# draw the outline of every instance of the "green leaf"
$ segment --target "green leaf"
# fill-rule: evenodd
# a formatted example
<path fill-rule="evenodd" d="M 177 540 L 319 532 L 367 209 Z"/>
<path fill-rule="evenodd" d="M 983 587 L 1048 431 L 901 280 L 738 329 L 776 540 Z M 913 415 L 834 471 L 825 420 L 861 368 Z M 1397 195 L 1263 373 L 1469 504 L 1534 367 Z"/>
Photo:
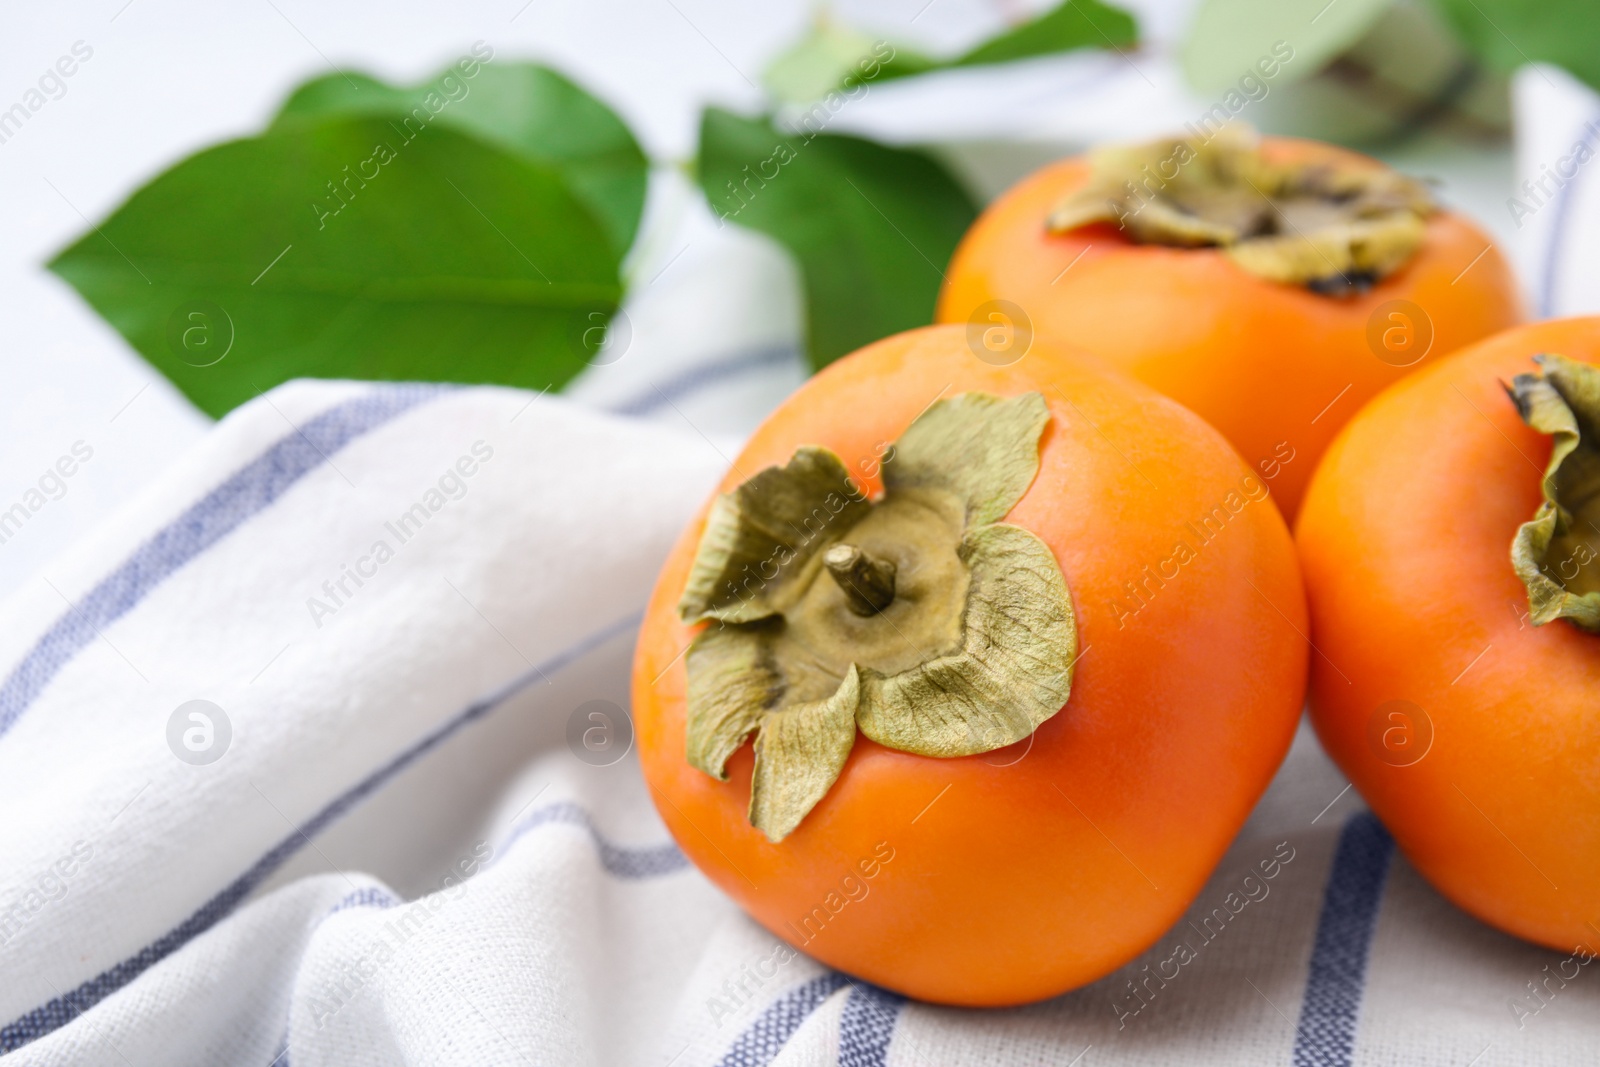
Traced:
<path fill-rule="evenodd" d="M 1219 92 L 1235 86 L 1244 75 L 1261 76 L 1256 64 L 1264 59 L 1282 71 L 1274 75 L 1276 85 L 1309 78 L 1363 37 L 1396 0 L 1262 0 L 1204 0 L 1195 14 L 1188 37 L 1179 51 L 1182 68 L 1191 85 L 1204 92 Z"/>
<path fill-rule="evenodd" d="M 960 67 L 1007 62 L 1088 47 L 1120 49 L 1138 44 L 1137 25 L 1132 15 L 1122 9 L 1094 0 L 1067 0 L 1057 7 L 978 46 L 947 64 L 953 67 Z"/>
<path fill-rule="evenodd" d="M 432 80 L 410 88 L 393 87 L 362 73 L 334 73 L 305 83 L 288 98 L 274 122 L 275 126 L 310 119 L 369 116 L 400 119 L 412 114 L 414 125 L 431 121 L 466 132 L 559 172 L 604 225 L 620 254 L 631 247 L 644 206 L 649 162 L 626 125 L 607 106 L 561 74 L 545 66 L 528 63 L 480 63 L 468 57 Z"/>
<path fill-rule="evenodd" d="M 889 334 L 931 322 L 944 268 L 977 211 L 972 201 L 944 168 L 927 154 L 850 137 L 806 132 L 781 133 L 768 120 L 744 118 L 713 107 L 702 115 L 697 176 L 717 216 L 773 237 L 793 254 L 800 267 L 807 299 L 808 350 L 816 368 Z"/>
<path fill-rule="evenodd" d="M 776 99 L 786 103 L 805 104 L 821 99 L 830 91 L 860 83 L 925 72 L 940 67 L 938 61 L 902 46 L 891 46 L 860 31 L 840 24 L 823 13 L 816 21 L 808 34 L 770 63 L 762 77 L 763 82 Z"/>
<path fill-rule="evenodd" d="M 505 383 L 538 389 L 561 385 L 586 365 L 585 330 L 603 324 L 620 301 L 619 256 L 588 208 L 572 194 L 558 172 L 439 124 L 409 134 L 398 120 L 334 118 L 277 125 L 261 136 L 220 145 L 187 159 L 148 184 L 49 265 L 203 410 L 218 416 L 275 384 L 297 376 Z"/>
<path fill-rule="evenodd" d="M 1600 89 L 1600 26 L 1592 0 L 1437 0 L 1446 17 L 1471 50 L 1493 68 L 1507 72 L 1530 62 L 1546 62 L 1561 66 L 1592 87 Z"/>
<path fill-rule="evenodd" d="M 763 74 L 763 81 L 776 98 L 785 103 L 806 104 L 825 96 L 828 92 L 867 82 L 882 81 L 940 70 L 999 63 L 1065 52 L 1087 47 L 1119 49 L 1137 44 L 1137 23 L 1128 12 L 1097 0 L 1066 0 L 1058 6 L 955 57 L 939 61 L 901 45 L 891 45 L 853 28 L 842 26 L 823 13 L 806 36 L 776 58 Z"/>

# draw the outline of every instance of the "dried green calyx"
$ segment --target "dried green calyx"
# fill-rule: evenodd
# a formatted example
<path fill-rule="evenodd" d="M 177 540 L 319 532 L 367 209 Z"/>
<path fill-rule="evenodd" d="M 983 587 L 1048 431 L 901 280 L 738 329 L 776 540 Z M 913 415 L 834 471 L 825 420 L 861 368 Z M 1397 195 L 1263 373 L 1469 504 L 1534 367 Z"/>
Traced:
<path fill-rule="evenodd" d="M 1054 209 L 1046 227 L 1057 234 L 1099 221 L 1117 223 L 1135 242 L 1180 247 L 1220 247 L 1244 270 L 1271 281 L 1305 286 L 1329 296 L 1362 292 L 1409 261 L 1425 239 L 1425 218 L 1436 209 L 1427 187 L 1390 169 L 1315 163 L 1278 164 L 1267 160 L 1253 131 L 1238 125 L 1224 127 L 1208 138 L 1180 138 L 1102 149 L 1091 155 L 1091 179 Z"/>
<path fill-rule="evenodd" d="M 853 746 L 857 728 L 879 744 L 924 756 L 955 757 L 987 752 L 1024 739 L 1066 703 L 1076 649 L 1075 621 L 1065 581 L 1050 549 L 1032 532 L 999 521 L 1023 495 L 1038 472 L 1038 443 L 1051 415 L 1038 392 L 1007 399 L 972 392 L 934 403 L 904 433 L 883 461 L 883 499 L 868 500 L 835 454 L 817 447 L 800 448 L 784 467 L 767 468 L 713 503 L 678 611 L 686 622 L 712 621 L 687 651 L 687 756 L 691 764 L 721 781 L 731 755 L 756 734 L 749 821 L 775 842 L 784 839 L 833 786 Z"/>
<path fill-rule="evenodd" d="M 1563 617 L 1587 632 L 1600 633 L 1600 368 L 1549 353 L 1534 358 L 1542 373 L 1519 374 L 1507 389 L 1527 426 L 1552 436 L 1552 452 L 1542 483 L 1543 502 L 1532 520 L 1520 525 L 1510 550 L 1513 567 L 1529 592 L 1530 620 L 1538 626 Z"/>

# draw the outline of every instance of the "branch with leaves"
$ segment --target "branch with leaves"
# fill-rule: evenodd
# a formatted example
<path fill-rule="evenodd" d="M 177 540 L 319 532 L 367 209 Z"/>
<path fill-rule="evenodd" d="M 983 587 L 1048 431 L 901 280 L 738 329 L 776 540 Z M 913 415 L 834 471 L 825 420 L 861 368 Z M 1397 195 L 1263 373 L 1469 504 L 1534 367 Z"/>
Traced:
<path fill-rule="evenodd" d="M 626 296 L 621 265 L 638 232 L 650 164 L 627 125 L 604 103 L 545 65 L 501 62 L 481 43 L 437 78 L 402 88 L 353 71 L 318 78 L 297 88 L 264 132 L 204 150 L 157 176 L 48 264 L 202 410 L 217 416 L 284 380 L 303 376 L 497 383 L 536 389 L 562 388 L 599 354 L 606 324 Z M 931 321 L 941 271 L 977 208 L 943 165 L 927 154 L 766 117 L 748 119 L 712 108 L 704 113 L 695 170 L 712 207 L 723 219 L 770 235 L 796 256 L 807 293 L 808 354 L 816 367 L 887 334 Z M 939 61 L 901 48 L 866 81 L 1092 47 L 1124 47 L 1136 39 L 1132 18 L 1096 0 L 1071 0 L 959 56 Z M 775 109 L 807 83 L 823 94 L 862 66 L 854 44 L 876 42 L 834 28 L 788 52 L 771 70 Z M 817 57 L 847 60 L 842 74 Z"/>

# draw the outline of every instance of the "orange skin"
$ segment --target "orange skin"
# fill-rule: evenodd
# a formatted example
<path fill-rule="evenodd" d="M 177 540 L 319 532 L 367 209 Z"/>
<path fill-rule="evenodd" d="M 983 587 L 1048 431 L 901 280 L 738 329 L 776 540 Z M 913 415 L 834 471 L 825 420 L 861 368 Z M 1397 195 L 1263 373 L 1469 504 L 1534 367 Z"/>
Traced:
<path fill-rule="evenodd" d="M 1077 614 L 1080 653 L 1067 705 L 1024 742 L 980 756 L 940 760 L 891 750 L 860 736 L 835 786 L 789 837 L 775 845 L 746 823 L 753 757 L 748 743 L 732 760 L 728 782 L 717 782 L 685 761 L 684 651 L 694 633 L 674 612 L 703 527 L 704 513 L 686 529 L 660 575 L 637 645 L 633 697 L 639 754 L 657 808 L 678 843 L 704 873 L 770 931 L 827 964 L 923 1000 L 970 1006 L 1014 1005 L 1052 996 L 1093 981 L 1137 955 L 1183 914 L 1239 829 L 1287 750 L 1301 708 L 1307 655 L 1303 593 L 1282 518 L 1259 492 L 1160 587 L 1154 584 L 1139 611 L 1123 586 L 1171 555 L 1186 522 L 1223 503 L 1251 475 L 1216 432 L 1178 405 L 1084 357 L 1044 342 L 1014 367 L 995 368 L 972 356 L 958 327 L 930 327 L 885 339 L 833 364 L 805 384 L 756 431 L 723 483 L 723 492 L 808 443 L 834 449 L 868 492 L 880 493 L 877 458 L 935 398 L 975 390 L 1010 396 L 1038 389 L 1051 407 L 1036 480 L 1006 518 L 1043 538 L 1062 567 Z M 826 923 L 805 930 L 800 923 L 820 907 Z"/>
<path fill-rule="evenodd" d="M 1183 249 L 1135 244 L 1109 223 L 1060 234 L 1046 233 L 1045 219 L 1056 205 L 1090 175 L 1087 160 L 1078 156 L 1044 167 L 998 198 L 975 223 L 952 258 L 938 305 L 937 322 L 966 322 L 985 302 L 1003 298 L 1022 308 L 1038 333 L 1051 333 L 1100 357 L 1194 411 L 1217 427 L 1251 465 L 1265 471 L 1291 453 L 1273 493 L 1291 523 L 1319 458 L 1341 425 L 1371 397 L 1419 366 L 1522 320 L 1513 274 L 1489 238 L 1459 215 L 1441 210 L 1427 221 L 1427 240 L 1411 261 L 1363 295 L 1335 298 L 1250 275 L 1217 249 Z M 1368 340 L 1368 323 L 1382 304 L 1401 298 L 1422 307 L 1434 327 L 1433 345 L 1416 365 L 1399 368 L 1378 358 Z M 1285 162 L 1326 159 L 1377 167 L 1371 159 L 1317 142 L 1268 137 L 1264 143 L 1269 157 Z"/>
<path fill-rule="evenodd" d="M 1600 691 L 1600 639 L 1559 620 L 1537 628 L 1526 620 L 1527 595 L 1508 558 L 1515 531 L 1536 511 L 1551 439 L 1525 426 L 1500 386 L 1516 374 L 1535 370 L 1529 357 L 1546 351 L 1600 364 L 1600 317 L 1545 322 L 1510 330 L 1406 380 L 1363 409 L 1331 447 L 1309 491 L 1296 533 L 1313 621 L 1312 716 L 1323 745 L 1387 825 L 1410 861 L 1440 892 L 1470 913 L 1507 932 L 1562 951 L 1600 944 L 1600 737 L 1594 727 L 1595 693 Z M 1397 698 L 1418 705 L 1432 722 L 1433 745 L 1412 765 L 1390 766 L 1367 733 L 1377 706 Z M 1406 723 L 1397 723 L 1396 746 L 1407 743 Z"/>

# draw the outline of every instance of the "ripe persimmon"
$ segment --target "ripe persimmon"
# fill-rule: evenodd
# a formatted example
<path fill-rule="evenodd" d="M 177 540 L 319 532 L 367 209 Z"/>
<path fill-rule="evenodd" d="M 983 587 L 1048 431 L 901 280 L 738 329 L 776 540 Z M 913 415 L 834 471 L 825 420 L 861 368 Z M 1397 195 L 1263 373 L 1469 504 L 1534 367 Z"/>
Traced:
<path fill-rule="evenodd" d="M 1262 482 L 1197 415 L 1086 356 L 1043 340 L 1017 364 L 998 368 L 975 356 L 962 328 L 944 325 L 893 336 L 832 364 L 799 389 L 753 435 L 714 498 L 684 533 L 661 573 L 639 637 L 633 677 L 634 715 L 641 766 L 662 819 L 693 862 L 769 931 L 827 964 L 920 999 L 960 1005 L 1010 1005 L 1048 997 L 1099 978 L 1144 950 L 1182 914 L 1218 862 L 1287 751 L 1301 707 L 1306 661 L 1303 597 L 1287 531 Z"/>
<path fill-rule="evenodd" d="M 1216 426 L 1271 485 L 1277 503 L 1291 522 L 1320 455 L 1343 422 L 1379 391 L 1423 363 L 1517 323 L 1521 315 L 1512 273 L 1491 240 L 1462 216 L 1435 206 L 1426 188 L 1365 157 L 1319 142 L 1250 136 L 1228 127 L 1209 134 L 1069 158 L 1041 169 L 998 198 L 971 227 L 951 261 L 938 305 L 938 322 L 968 322 L 1016 347 L 1009 330 L 1053 335 L 1091 352 L 1190 408 Z"/>
<path fill-rule="evenodd" d="M 1600 636 L 1596 635 L 1600 558 L 1593 476 L 1600 355 L 1600 317 L 1525 325 L 1481 342 L 1387 390 L 1355 417 L 1329 449 L 1308 493 L 1296 533 L 1312 615 L 1312 714 L 1324 746 L 1391 831 L 1407 858 L 1444 896 L 1499 929 L 1562 951 L 1600 944 L 1600 738 L 1594 724 L 1595 693 L 1600 692 Z M 1547 503 L 1543 491 L 1553 431 L 1559 446 Z"/>

